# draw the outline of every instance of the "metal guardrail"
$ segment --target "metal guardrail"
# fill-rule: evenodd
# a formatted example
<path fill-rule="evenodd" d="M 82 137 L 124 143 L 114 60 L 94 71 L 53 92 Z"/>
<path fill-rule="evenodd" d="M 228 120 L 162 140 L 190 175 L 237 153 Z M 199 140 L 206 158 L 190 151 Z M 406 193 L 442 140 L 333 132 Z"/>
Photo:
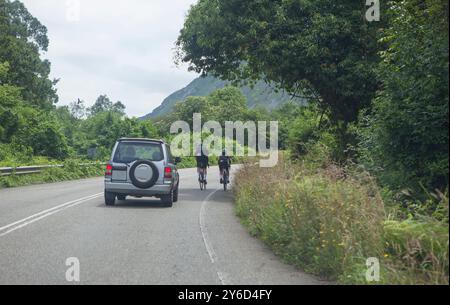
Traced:
<path fill-rule="evenodd" d="M 62 168 L 65 166 L 63 165 L 43 165 L 39 166 L 34 166 L 12 167 L 6 167 L 0 168 L 0 177 L 13 175 L 23 175 L 41 173 L 43 170 L 53 168 Z M 89 163 L 87 164 L 80 164 L 80 166 L 101 165 L 107 164 L 105 163 Z"/>

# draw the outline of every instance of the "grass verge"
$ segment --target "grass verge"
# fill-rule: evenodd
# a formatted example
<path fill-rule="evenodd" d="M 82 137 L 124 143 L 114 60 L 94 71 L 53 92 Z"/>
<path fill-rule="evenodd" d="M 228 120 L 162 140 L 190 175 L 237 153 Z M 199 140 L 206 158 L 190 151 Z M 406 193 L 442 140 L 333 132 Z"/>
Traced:
<path fill-rule="evenodd" d="M 449 235 L 448 223 L 433 220 L 389 219 L 376 183 L 369 175 L 361 173 L 356 175 L 350 174 L 338 167 L 331 164 L 323 167 L 302 163 L 295 163 L 283 158 L 275 168 L 266 169 L 250 164 L 245 164 L 235 178 L 236 212 L 252 234 L 260 238 L 272 248 L 274 252 L 284 259 L 308 272 L 345 284 L 366 284 L 367 259 L 373 257 L 379 259 L 381 268 L 379 284 L 448 284 L 448 257 Z"/>
<path fill-rule="evenodd" d="M 34 184 L 48 183 L 73 180 L 94 177 L 101 177 L 104 173 L 104 165 L 99 163 L 90 165 L 78 165 L 84 162 L 77 160 L 68 160 L 63 163 L 63 168 L 52 168 L 46 169 L 39 173 L 24 175 L 13 175 L 0 177 L 0 188 L 6 188 L 22 186 Z"/>

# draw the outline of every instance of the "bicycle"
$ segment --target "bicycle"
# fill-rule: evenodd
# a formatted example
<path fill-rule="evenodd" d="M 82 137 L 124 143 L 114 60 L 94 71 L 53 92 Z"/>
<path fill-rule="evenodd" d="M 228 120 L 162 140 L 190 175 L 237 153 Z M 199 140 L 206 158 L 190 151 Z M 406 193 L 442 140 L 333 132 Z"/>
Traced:
<path fill-rule="evenodd" d="M 199 183 L 201 191 L 206 190 L 207 182 L 205 178 L 205 168 L 199 168 Z"/>
<path fill-rule="evenodd" d="M 223 177 L 222 182 L 224 189 L 224 191 L 227 191 L 229 182 L 229 171 L 226 169 L 224 169 L 223 172 Z"/>

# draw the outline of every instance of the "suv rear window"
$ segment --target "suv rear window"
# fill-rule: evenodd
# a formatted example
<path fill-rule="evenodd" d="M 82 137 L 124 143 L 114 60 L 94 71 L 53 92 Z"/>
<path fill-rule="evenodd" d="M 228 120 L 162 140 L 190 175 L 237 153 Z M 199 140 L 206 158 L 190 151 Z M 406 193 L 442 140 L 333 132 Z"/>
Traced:
<path fill-rule="evenodd" d="M 164 157 L 162 146 L 160 143 L 129 142 L 121 142 L 118 146 L 115 153 L 114 157 L 113 162 L 118 163 L 129 163 L 133 162 L 137 160 L 162 161 Z"/>

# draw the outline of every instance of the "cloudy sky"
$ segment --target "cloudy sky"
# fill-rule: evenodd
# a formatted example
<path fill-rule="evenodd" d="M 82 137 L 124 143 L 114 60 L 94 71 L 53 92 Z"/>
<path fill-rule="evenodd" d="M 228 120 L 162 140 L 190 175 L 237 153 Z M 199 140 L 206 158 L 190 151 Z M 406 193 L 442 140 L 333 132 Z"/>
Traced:
<path fill-rule="evenodd" d="M 184 87 L 198 75 L 188 72 L 186 67 L 175 67 L 173 60 L 174 53 L 173 48 L 188 9 L 197 0 L 26 0 L 22 0 L 32 14 L 47 26 L 50 43 L 49 50 L 43 56 L 52 62 L 52 78 L 61 78 L 58 85 L 59 105 L 65 105 L 79 98 L 85 100 L 87 105 L 91 105 L 100 94 L 106 94 L 114 101 L 121 100 L 127 107 L 127 114 L 131 116 L 143 116 L 159 106 L 163 99 L 173 92 Z"/>

